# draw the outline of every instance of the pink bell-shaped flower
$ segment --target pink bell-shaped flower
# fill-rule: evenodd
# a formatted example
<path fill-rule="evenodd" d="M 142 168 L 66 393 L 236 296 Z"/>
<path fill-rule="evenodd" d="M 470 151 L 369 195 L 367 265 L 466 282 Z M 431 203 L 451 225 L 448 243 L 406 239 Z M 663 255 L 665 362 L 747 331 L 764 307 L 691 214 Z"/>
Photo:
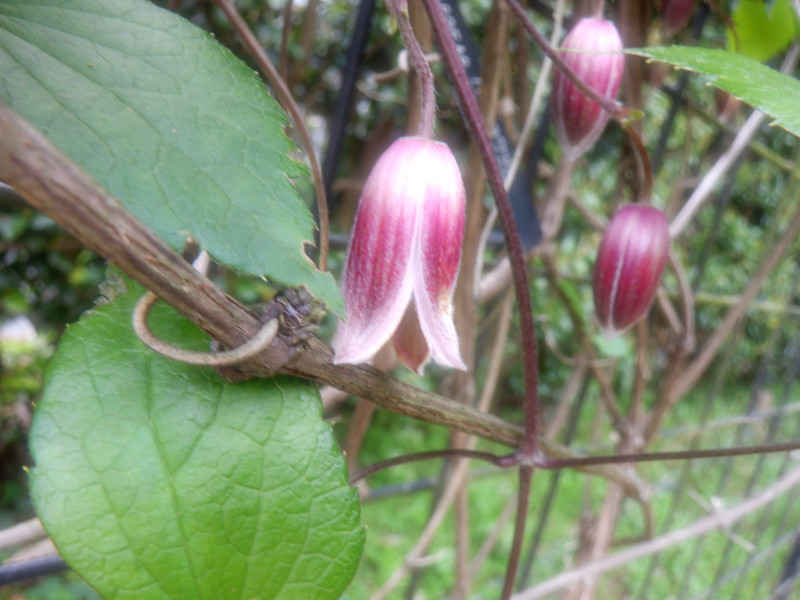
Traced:
<path fill-rule="evenodd" d="M 564 60 L 587 85 L 606 98 L 615 99 L 621 82 L 624 64 L 623 45 L 615 25 L 611 21 L 595 18 L 582 18 L 563 40 L 561 56 Z M 560 143 L 567 159 L 575 160 L 596 142 L 609 120 L 609 114 L 575 87 L 559 69 L 554 72 L 551 100 L 553 118 Z"/>
<path fill-rule="evenodd" d="M 640 205 L 629 205 L 622 208 L 608 224 L 600 245 L 593 273 L 593 289 L 595 309 L 604 330 L 611 333 L 626 329 L 646 314 L 656 294 L 668 256 L 669 246 L 669 224 L 663 212 L 657 208 Z"/>
<path fill-rule="evenodd" d="M 453 294 L 460 262 L 465 218 L 465 195 L 462 179 L 455 158 L 446 144 L 421 137 L 404 137 L 395 141 L 378 160 L 366 181 L 357 210 L 342 275 L 341 287 L 346 307 L 347 321 L 339 326 L 332 342 L 335 353 L 334 362 L 355 364 L 367 361 L 392 337 L 399 357 L 407 366 L 420 373 L 430 357 L 440 364 L 464 370 L 466 366 L 461 358 L 453 320 Z"/>

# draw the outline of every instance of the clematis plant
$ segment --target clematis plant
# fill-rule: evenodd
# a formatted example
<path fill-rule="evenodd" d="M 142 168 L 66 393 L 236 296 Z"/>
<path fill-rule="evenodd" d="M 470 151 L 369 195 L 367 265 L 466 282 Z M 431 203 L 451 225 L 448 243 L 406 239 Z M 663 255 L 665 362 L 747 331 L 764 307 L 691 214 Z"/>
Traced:
<path fill-rule="evenodd" d="M 455 158 L 447 145 L 421 136 L 400 138 L 393 143 L 378 160 L 365 183 L 356 214 L 344 266 L 341 287 L 346 306 L 346 322 L 340 324 L 334 337 L 335 364 L 367 362 L 391 337 L 399 358 L 410 368 L 420 373 L 429 359 L 450 367 L 465 370 L 453 321 L 453 294 L 460 262 L 465 216 L 465 195 L 462 179 Z"/>

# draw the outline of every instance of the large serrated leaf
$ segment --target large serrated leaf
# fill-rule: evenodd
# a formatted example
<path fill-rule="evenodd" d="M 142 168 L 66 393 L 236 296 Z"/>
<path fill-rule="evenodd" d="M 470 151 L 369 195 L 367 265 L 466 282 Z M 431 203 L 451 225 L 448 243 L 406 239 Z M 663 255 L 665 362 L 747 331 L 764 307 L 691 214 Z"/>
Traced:
<path fill-rule="evenodd" d="M 675 66 L 711 76 L 710 83 L 732 94 L 773 118 L 776 125 L 780 126 L 796 136 L 800 136 L 800 81 L 792 77 L 778 72 L 750 58 L 725 51 L 693 47 L 672 46 L 668 47 L 652 47 L 628 50 L 629 53 L 640 55 L 651 59 L 670 63 Z"/>
<path fill-rule="evenodd" d="M 337 314 L 343 314 L 342 301 L 331 274 L 317 271 L 302 247 L 312 236 L 313 220 L 288 177 L 306 175 L 305 167 L 288 157 L 293 146 L 283 133 L 286 117 L 253 72 L 206 33 L 175 14 L 140 0 L 0 0 L 0 98 L 43 131 L 49 138 L 174 248 L 181 248 L 189 232 L 218 260 L 244 272 L 266 276 L 288 286 L 306 285 Z"/>
<path fill-rule="evenodd" d="M 32 471 L 32 496 L 38 513 L 65 560 L 106 598 L 146 600 L 294 599 L 337 599 L 355 572 L 363 543 L 357 492 L 346 484 L 345 465 L 328 425 L 322 421 L 318 391 L 300 380 L 284 378 L 230 384 L 211 371 L 168 360 L 146 349 L 132 332 L 129 319 L 135 295 L 130 293 L 83 319 L 67 331 L 51 364 L 42 403 L 38 406 L 31 434 L 31 448 L 37 465 Z M 158 333 L 192 348 L 207 345 L 189 324 L 167 308 L 157 306 L 150 320 Z"/>

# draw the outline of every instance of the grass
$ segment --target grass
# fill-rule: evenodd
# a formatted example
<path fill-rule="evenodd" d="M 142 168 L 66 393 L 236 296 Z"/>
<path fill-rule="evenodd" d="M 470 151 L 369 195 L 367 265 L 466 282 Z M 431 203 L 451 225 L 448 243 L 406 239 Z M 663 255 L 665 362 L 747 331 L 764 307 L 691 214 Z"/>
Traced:
<path fill-rule="evenodd" d="M 749 516 L 727 531 L 716 531 L 663 552 L 656 559 L 645 557 L 601 577 L 597 598 L 691 599 L 696 598 L 760 598 L 769 596 L 779 577 L 800 519 L 800 506 L 788 493 L 769 506 Z M 775 481 L 797 461 L 786 454 L 697 461 L 641 464 L 636 471 L 650 484 L 657 535 L 686 526 L 716 509 L 730 507 Z M 363 504 L 363 519 L 368 531 L 364 556 L 347 598 L 366 598 L 381 586 L 400 565 L 426 523 L 435 493 L 428 490 Z M 606 490 L 605 480 L 566 470 L 559 475 L 557 491 L 547 519 L 529 581 L 530 586 L 568 569 L 574 560 L 580 521 L 586 506 L 598 511 Z M 489 469 L 477 464 L 471 468 L 484 476 L 473 478 L 469 492 L 472 557 L 496 525 L 496 521 L 510 497 L 516 494 L 516 473 Z M 368 437 L 362 457 L 365 462 L 412 451 L 445 446 L 447 436 L 437 428 L 380 414 Z M 445 598 L 452 587 L 455 560 L 453 522 L 450 514 L 428 551 L 429 563 L 423 567 L 414 599 Z M 704 403 L 712 390 L 700 387 L 678 405 L 667 420 L 664 430 L 668 433 L 652 450 L 687 449 L 691 442 L 679 430 L 700 421 Z M 471 598 L 497 598 L 511 541 L 512 527 L 509 523 L 485 565 L 474 576 Z M 719 428 L 706 431 L 695 440 L 698 448 L 709 448 L 758 443 L 768 431 L 768 424 Z M 740 385 L 715 394 L 708 417 L 709 421 L 747 413 L 750 390 Z M 437 475 L 442 463 L 408 465 L 375 476 L 369 482 L 372 489 Z M 629 498 L 624 504 L 616 535 L 620 538 L 642 536 L 645 527 L 641 504 Z M 541 472 L 534 477 L 527 535 L 532 535 L 554 474 Z M 788 440 L 798 437 L 798 416 L 775 420 L 775 440 Z M 597 404 L 589 401 L 581 416 L 577 440 L 590 440 Z M 408 579 L 390 597 L 405 598 Z M 782 389 L 771 390 L 776 402 L 781 398 Z M 800 400 L 796 389 L 787 401 Z"/>

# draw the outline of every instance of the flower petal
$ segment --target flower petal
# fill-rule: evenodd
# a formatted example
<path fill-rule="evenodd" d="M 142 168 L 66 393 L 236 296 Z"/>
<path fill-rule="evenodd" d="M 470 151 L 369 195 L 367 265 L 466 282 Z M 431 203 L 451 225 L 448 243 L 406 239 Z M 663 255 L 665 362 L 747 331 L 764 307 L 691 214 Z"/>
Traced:
<path fill-rule="evenodd" d="M 438 363 L 466 371 L 466 366 L 460 355 L 458 339 L 453 321 L 453 295 L 460 262 L 465 220 L 465 196 L 462 179 L 455 159 L 447 145 L 433 141 L 430 146 L 429 159 L 420 167 L 426 170 L 422 175 L 428 184 L 421 212 L 419 241 L 414 259 L 414 297 L 421 327 L 431 351 L 431 357 Z"/>
<path fill-rule="evenodd" d="M 406 366 L 421 375 L 430 357 L 430 350 L 420 326 L 419 319 L 413 301 L 409 306 L 393 337 L 393 344 L 398 357 Z"/>
<path fill-rule="evenodd" d="M 411 299 L 413 283 L 412 258 L 415 249 L 422 196 L 416 169 L 418 152 L 416 138 L 400 138 L 390 146 L 378 160 L 366 181 L 356 214 L 342 276 L 341 287 L 346 306 L 347 322 L 340 324 L 332 342 L 335 352 L 334 363 L 359 363 L 368 360 L 388 341 L 397 327 Z"/>

